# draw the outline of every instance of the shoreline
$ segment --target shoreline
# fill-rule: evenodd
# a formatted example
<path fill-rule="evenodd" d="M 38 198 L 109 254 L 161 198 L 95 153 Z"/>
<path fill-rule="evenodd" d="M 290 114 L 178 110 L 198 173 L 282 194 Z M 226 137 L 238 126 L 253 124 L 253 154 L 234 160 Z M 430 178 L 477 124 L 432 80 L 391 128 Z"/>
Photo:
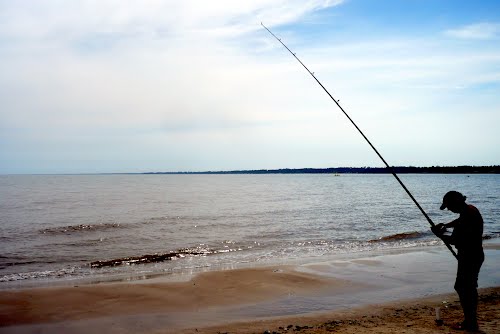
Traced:
<path fill-rule="evenodd" d="M 408 314 L 418 315 L 420 311 L 412 309 L 411 303 L 425 303 L 427 308 L 421 309 L 422 317 L 429 321 L 429 305 L 444 297 L 457 300 L 453 290 L 456 263 L 451 261 L 446 249 L 434 248 L 423 250 L 385 252 L 385 254 L 359 254 L 334 258 L 322 258 L 304 261 L 300 264 L 260 266 L 249 268 L 201 272 L 179 281 L 173 281 L 160 277 L 149 280 L 129 282 L 109 282 L 105 283 L 4 290 L 0 296 L 0 333 L 47 333 L 60 332 L 87 333 L 90 327 L 94 332 L 127 333 L 195 333 L 194 329 L 208 333 L 226 332 L 235 333 L 263 333 L 262 326 L 271 326 L 276 333 L 282 325 L 275 327 L 270 325 L 285 322 L 300 326 L 306 321 L 316 324 L 311 328 L 303 328 L 311 333 L 325 333 L 317 330 L 333 327 L 324 324 L 336 317 L 352 318 L 368 327 L 369 323 L 364 321 L 371 312 L 394 308 L 394 305 L 406 305 Z M 500 257 L 500 245 L 488 242 L 485 246 L 486 260 L 481 271 L 479 284 L 482 292 L 498 298 L 500 282 L 500 271 L 496 265 Z M 394 315 L 384 314 L 381 319 L 395 321 Z M 492 307 L 488 312 L 496 312 L 497 320 L 500 307 Z M 350 323 L 334 323 L 339 328 Z M 410 326 L 421 328 L 423 324 Z"/>
<path fill-rule="evenodd" d="M 170 272 L 148 272 L 144 273 L 138 272 L 124 273 L 112 275 L 81 277 L 72 278 L 72 277 L 56 279 L 34 279 L 0 282 L 0 292 L 7 291 L 15 291 L 40 288 L 53 288 L 62 287 L 104 284 L 127 283 L 141 284 L 155 282 L 181 282 L 190 280 L 195 276 L 207 272 L 269 267 L 278 266 L 306 267 L 311 264 L 316 263 L 327 262 L 364 261 L 368 259 L 386 256 L 408 254 L 422 252 L 429 252 L 435 254 L 444 254 L 443 258 L 446 259 L 449 254 L 443 245 L 421 246 L 409 247 L 392 247 L 379 249 L 355 251 L 356 252 L 341 252 L 337 254 L 333 254 L 318 256 L 307 256 L 302 258 L 280 259 L 269 260 L 260 262 L 247 262 L 224 264 L 213 266 L 190 268 L 187 270 L 178 270 Z M 484 250 L 495 250 L 500 251 L 500 238 L 483 240 L 483 246 Z"/>

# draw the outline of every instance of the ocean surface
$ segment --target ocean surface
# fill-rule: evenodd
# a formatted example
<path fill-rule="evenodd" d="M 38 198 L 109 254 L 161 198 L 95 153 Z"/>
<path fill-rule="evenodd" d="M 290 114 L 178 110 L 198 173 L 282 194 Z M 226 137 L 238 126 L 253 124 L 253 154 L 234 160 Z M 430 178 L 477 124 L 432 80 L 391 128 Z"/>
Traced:
<path fill-rule="evenodd" d="M 95 282 L 115 280 L 133 280 L 160 275 L 186 274 L 197 271 L 276 263 L 285 264 L 304 259 L 320 259 L 330 256 L 386 250 L 428 247 L 446 247 L 430 232 L 428 222 L 392 175 L 356 174 L 327 175 L 323 174 L 271 175 L 130 175 L 0 175 L 0 288 L 24 287 L 84 280 Z M 442 197 L 448 190 L 458 190 L 468 197 L 467 202 L 478 207 L 485 221 L 484 236 L 497 239 L 500 235 L 500 174 L 464 175 L 404 174 L 399 176 L 435 223 L 447 222 L 457 218 L 452 212 L 439 210 Z"/>

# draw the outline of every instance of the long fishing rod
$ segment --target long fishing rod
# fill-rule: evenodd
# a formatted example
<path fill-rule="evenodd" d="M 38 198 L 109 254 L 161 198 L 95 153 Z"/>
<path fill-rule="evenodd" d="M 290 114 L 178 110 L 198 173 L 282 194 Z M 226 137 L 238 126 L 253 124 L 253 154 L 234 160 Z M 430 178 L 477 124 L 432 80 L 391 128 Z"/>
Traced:
<path fill-rule="evenodd" d="M 394 170 L 386 161 L 370 141 L 356 124 L 338 102 L 323 85 L 316 77 L 307 67 L 282 41 L 261 22 L 261 24 L 275 39 L 279 41 L 306 70 L 315 80 L 328 95 L 348 119 L 375 152 L 398 182 L 402 187 L 418 208 L 427 220 L 432 227 L 436 226 L 434 223 L 404 184 L 397 175 Z M 457 257 L 455 252 L 449 244 L 441 238 L 447 247 L 456 259 Z M 441 237 L 437 233 L 436 236 Z"/>

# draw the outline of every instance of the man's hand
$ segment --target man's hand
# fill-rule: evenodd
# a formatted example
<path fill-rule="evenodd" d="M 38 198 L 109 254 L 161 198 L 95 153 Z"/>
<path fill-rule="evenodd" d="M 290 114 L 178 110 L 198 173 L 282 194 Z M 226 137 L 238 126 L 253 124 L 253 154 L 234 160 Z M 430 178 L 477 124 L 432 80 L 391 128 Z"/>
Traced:
<path fill-rule="evenodd" d="M 446 230 L 446 226 L 443 224 L 441 223 L 436 225 L 432 227 L 431 228 L 431 229 L 435 235 L 437 235 L 439 237 L 443 235 Z"/>

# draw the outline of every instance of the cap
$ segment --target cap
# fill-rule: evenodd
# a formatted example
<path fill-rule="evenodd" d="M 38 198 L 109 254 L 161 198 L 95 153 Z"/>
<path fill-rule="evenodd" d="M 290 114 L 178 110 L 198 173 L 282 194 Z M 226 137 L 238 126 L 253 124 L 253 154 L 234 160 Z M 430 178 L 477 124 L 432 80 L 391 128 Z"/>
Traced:
<path fill-rule="evenodd" d="M 449 191 L 444 195 L 442 204 L 440 207 L 441 210 L 443 210 L 449 206 L 450 202 L 465 202 L 466 196 L 463 196 L 460 192 L 454 191 Z"/>

